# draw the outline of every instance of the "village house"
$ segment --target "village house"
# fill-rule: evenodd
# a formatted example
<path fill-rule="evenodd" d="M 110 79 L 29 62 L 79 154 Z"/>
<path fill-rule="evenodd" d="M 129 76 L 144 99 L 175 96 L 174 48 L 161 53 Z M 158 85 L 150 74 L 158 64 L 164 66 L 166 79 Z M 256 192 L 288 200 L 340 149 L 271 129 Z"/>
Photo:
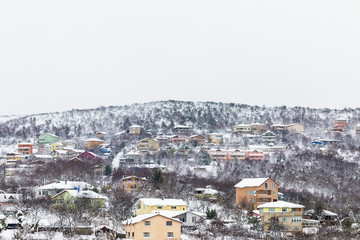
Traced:
<path fill-rule="evenodd" d="M 96 131 L 95 138 L 97 138 L 103 140 L 104 140 L 107 134 L 106 132 L 98 131 L 97 133 Z"/>
<path fill-rule="evenodd" d="M 55 204 L 67 203 L 68 204 L 74 204 L 74 202 L 79 200 L 80 199 L 85 199 L 90 200 L 91 205 L 97 206 L 101 208 L 105 208 L 106 204 L 106 202 L 108 199 L 107 197 L 90 190 L 81 190 L 77 189 L 75 190 L 64 190 L 56 195 L 52 196 L 52 200 L 53 200 Z"/>
<path fill-rule="evenodd" d="M 175 134 L 186 135 L 188 135 L 190 132 L 190 127 L 183 125 L 176 125 L 173 130 Z"/>
<path fill-rule="evenodd" d="M 27 160 L 29 160 L 29 162 L 35 162 L 40 161 L 45 163 L 50 162 L 54 160 L 53 156 L 52 156 L 49 154 L 33 154 L 29 156 L 28 155 Z"/>
<path fill-rule="evenodd" d="M 44 133 L 39 136 L 38 141 L 40 145 L 51 144 L 59 141 L 58 135 L 57 137 L 56 135 L 49 133 Z"/>
<path fill-rule="evenodd" d="M 251 128 L 251 133 L 254 134 L 261 134 L 261 133 L 266 131 L 266 126 L 265 124 L 257 123 L 252 123 L 250 124 L 249 124 Z"/>
<path fill-rule="evenodd" d="M 233 127 L 233 133 L 240 134 L 250 134 L 251 132 L 251 126 L 246 124 L 240 124 Z"/>
<path fill-rule="evenodd" d="M 169 137 L 162 135 L 160 136 L 158 136 L 154 139 L 159 142 L 160 147 L 162 146 L 166 146 L 164 145 L 168 144 L 169 140 Z"/>
<path fill-rule="evenodd" d="M 302 233 L 302 219 L 304 211 L 305 206 L 293 203 L 282 201 L 278 201 L 276 202 L 271 202 L 262 204 L 258 206 L 260 213 L 260 217 L 262 226 L 263 226 L 265 231 L 271 230 L 271 227 L 277 224 L 281 225 L 285 231 L 297 233 Z"/>
<path fill-rule="evenodd" d="M 355 128 L 355 130 L 357 133 L 360 132 L 360 125 L 356 125 Z"/>
<path fill-rule="evenodd" d="M 124 229 L 126 233 L 126 238 L 136 240 L 150 239 L 157 240 L 164 239 L 181 240 L 181 224 L 182 224 L 180 220 L 176 218 L 172 218 L 158 213 L 152 214 L 146 214 L 134 217 L 126 220 L 122 222 Z"/>
<path fill-rule="evenodd" d="M 288 126 L 287 125 L 279 124 L 273 124 L 275 125 L 271 125 L 271 131 L 280 132 L 286 132 L 288 130 Z"/>
<path fill-rule="evenodd" d="M 142 159 L 142 155 L 141 152 L 132 150 L 131 151 L 125 154 L 125 161 L 128 163 L 134 163 L 138 164 L 140 163 Z"/>
<path fill-rule="evenodd" d="M 290 132 L 303 133 L 304 131 L 304 126 L 302 124 L 296 123 L 291 124 L 287 125 L 287 130 Z"/>
<path fill-rule="evenodd" d="M 245 157 L 245 159 L 250 160 L 257 160 L 262 161 L 264 158 L 264 152 L 259 150 L 246 150 Z"/>
<path fill-rule="evenodd" d="M 211 185 L 208 185 L 204 188 L 195 188 L 194 190 L 194 194 L 196 197 L 201 199 L 206 198 L 210 200 L 217 200 L 219 196 L 220 192 L 214 189 L 213 189 Z"/>
<path fill-rule="evenodd" d="M 80 154 L 75 158 L 77 158 L 85 162 L 90 163 L 98 163 L 103 161 L 103 159 L 101 157 L 94 153 L 89 151 L 86 151 Z"/>
<path fill-rule="evenodd" d="M 50 196 L 50 197 L 55 195 L 63 191 L 64 190 L 72 190 L 76 188 L 79 189 L 83 190 L 88 189 L 93 189 L 92 185 L 85 182 L 70 181 L 64 180 L 66 181 L 58 181 L 48 184 L 36 188 L 36 197 L 38 198 Z"/>
<path fill-rule="evenodd" d="M 188 143 L 195 146 L 201 146 L 205 145 L 205 136 L 201 135 L 193 135 L 188 138 Z"/>
<path fill-rule="evenodd" d="M 21 163 L 25 162 L 25 155 L 24 155 L 20 153 L 12 152 L 8 152 L 7 154 L 6 152 L 5 161 L 5 165 L 15 165 L 13 164 Z"/>
<path fill-rule="evenodd" d="M 147 214 L 151 213 L 151 211 L 156 210 L 161 210 L 180 211 L 185 211 L 187 207 L 187 205 L 183 200 L 179 199 L 149 198 L 141 198 L 135 203 L 136 209 L 136 215 Z"/>
<path fill-rule="evenodd" d="M 321 224 L 331 225 L 335 225 L 338 224 L 339 220 L 338 221 L 338 216 L 336 213 L 326 210 L 322 210 L 318 217 L 315 211 L 316 210 L 311 209 L 304 212 L 304 219 L 311 220 L 319 220 Z"/>
<path fill-rule="evenodd" d="M 181 227 L 183 228 L 190 227 L 194 227 L 200 222 L 206 219 L 206 214 L 198 212 L 190 211 L 173 211 L 159 210 L 156 210 L 152 211 L 152 214 L 159 214 L 172 218 L 179 219 L 182 223 Z"/>
<path fill-rule="evenodd" d="M 79 155 L 85 152 L 85 150 L 73 149 L 67 149 L 69 150 L 65 150 L 67 151 L 67 156 L 68 154 L 69 159 L 71 159 L 78 156 Z"/>
<path fill-rule="evenodd" d="M 257 209 L 259 205 L 269 202 L 274 202 L 278 201 L 278 185 L 274 181 L 269 178 L 246 178 L 241 181 L 235 185 L 236 193 L 236 204 L 241 205 L 242 203 L 249 204 L 253 205 L 255 210 Z"/>
<path fill-rule="evenodd" d="M 52 151 L 57 150 L 61 150 L 63 147 L 62 143 L 56 142 L 51 144 L 50 145 L 50 150 Z"/>
<path fill-rule="evenodd" d="M 68 139 L 66 140 L 65 140 L 62 142 L 64 150 L 65 149 L 74 149 L 76 147 L 76 143 L 72 140 Z"/>
<path fill-rule="evenodd" d="M 96 138 L 91 138 L 84 141 L 84 149 L 87 150 L 96 149 L 100 147 L 104 142 L 103 140 Z"/>
<path fill-rule="evenodd" d="M 245 150 L 233 149 L 227 150 L 215 149 L 211 149 L 207 151 L 209 155 L 211 160 L 217 160 L 215 161 L 222 160 L 245 160 L 246 158 L 246 154 Z"/>
<path fill-rule="evenodd" d="M 20 153 L 24 155 L 29 155 L 33 154 L 33 144 L 31 143 L 19 143 L 18 146 L 18 153 Z"/>
<path fill-rule="evenodd" d="M 140 151 L 158 151 L 160 147 L 159 142 L 157 140 L 149 139 L 151 138 L 146 138 L 137 142 L 137 150 Z"/>
<path fill-rule="evenodd" d="M 223 144 L 223 135 L 219 133 L 212 133 L 207 137 L 209 138 L 209 142 L 213 144 Z"/>
<path fill-rule="evenodd" d="M 335 119 L 334 122 L 334 128 L 336 131 L 343 132 L 345 127 L 347 126 L 348 122 L 346 119 Z"/>
<path fill-rule="evenodd" d="M 137 191 L 139 191 L 147 188 L 149 181 L 147 178 L 134 176 L 128 176 L 120 179 L 120 183 L 122 187 L 122 189 L 128 192 Z"/>
<path fill-rule="evenodd" d="M 267 143 L 268 144 L 277 142 L 276 141 L 276 134 L 270 131 L 268 131 L 262 134 L 262 138 L 263 142 Z"/>
<path fill-rule="evenodd" d="M 129 134 L 132 135 L 139 135 L 141 134 L 142 126 L 138 125 L 133 125 L 129 127 Z"/>
<path fill-rule="evenodd" d="M 68 154 L 68 151 L 66 150 L 53 150 L 50 154 L 54 159 L 55 160 L 67 160 L 71 159 Z"/>
<path fill-rule="evenodd" d="M 17 206 L 18 206 L 20 199 L 21 201 L 22 196 L 21 194 L 9 193 L 4 192 L 6 191 L 0 190 L 0 206 L 3 212 L 6 208 L 8 210 L 13 208 Z"/>
<path fill-rule="evenodd" d="M 169 142 L 174 144 L 178 144 L 185 143 L 186 141 L 186 136 L 182 135 L 171 135 L 173 136 L 169 136 Z"/>

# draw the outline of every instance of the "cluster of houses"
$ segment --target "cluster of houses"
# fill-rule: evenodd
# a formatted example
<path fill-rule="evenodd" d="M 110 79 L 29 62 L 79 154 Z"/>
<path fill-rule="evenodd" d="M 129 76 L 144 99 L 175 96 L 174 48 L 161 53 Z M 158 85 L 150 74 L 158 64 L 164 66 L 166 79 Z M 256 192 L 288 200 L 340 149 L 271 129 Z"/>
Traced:
<path fill-rule="evenodd" d="M 295 233 L 302 233 L 304 228 L 318 228 L 321 223 L 328 223 L 333 224 L 337 222 L 337 214 L 324 210 L 321 214 L 323 218 L 317 219 L 318 217 L 314 215 L 314 210 L 309 210 L 305 212 L 304 211 L 305 206 L 300 204 L 283 201 L 283 194 L 277 191 L 279 187 L 271 178 L 245 178 L 234 186 L 236 193 L 236 204 L 240 206 L 244 204 L 250 204 L 254 209 L 252 212 L 254 216 L 260 218 L 261 225 L 263 226 L 264 230 L 273 230 L 277 225 L 277 227 L 281 226 L 280 230 Z"/>

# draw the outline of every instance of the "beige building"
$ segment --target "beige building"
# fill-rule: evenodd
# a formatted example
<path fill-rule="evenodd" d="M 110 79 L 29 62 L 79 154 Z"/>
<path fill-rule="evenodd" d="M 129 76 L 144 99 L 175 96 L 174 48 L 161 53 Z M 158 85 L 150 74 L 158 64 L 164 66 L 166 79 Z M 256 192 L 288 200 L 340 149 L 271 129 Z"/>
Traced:
<path fill-rule="evenodd" d="M 157 140 L 149 139 L 151 138 L 146 138 L 137 142 L 137 150 L 140 151 L 155 151 L 159 150 L 159 146 L 160 146 L 159 142 Z"/>
<path fill-rule="evenodd" d="M 294 124 L 290 124 L 287 126 L 287 130 L 290 132 L 303 133 L 304 131 L 304 126 L 302 124 L 296 123 L 292 123 Z"/>
<path fill-rule="evenodd" d="M 233 127 L 233 132 L 239 134 L 250 134 L 251 132 L 251 126 L 249 125 L 240 124 Z"/>
<path fill-rule="evenodd" d="M 181 240 L 181 221 L 178 219 L 165 216 L 165 215 L 155 213 L 153 214 L 145 214 L 135 217 L 123 221 L 124 229 L 126 233 L 126 239 L 143 240 L 143 239 L 154 240 L 164 240 L 162 239 Z"/>
<path fill-rule="evenodd" d="M 265 124 L 257 123 L 251 123 L 250 125 L 251 129 L 251 133 L 254 134 L 259 134 L 266 131 L 266 126 Z"/>
<path fill-rule="evenodd" d="M 269 202 L 274 202 L 278 201 L 278 185 L 274 181 L 269 178 L 246 178 L 235 185 L 236 193 L 236 204 L 240 206 L 242 202 L 253 205 L 255 210 L 260 205 Z"/>
<path fill-rule="evenodd" d="M 84 149 L 87 150 L 94 149 L 100 147 L 104 142 L 103 140 L 96 138 L 91 138 L 84 141 Z"/>
<path fill-rule="evenodd" d="M 272 230 L 272 228 L 277 227 L 285 231 L 302 233 L 302 219 L 304 211 L 305 206 L 288 202 L 282 201 L 278 201 L 276 202 L 266 203 L 258 206 L 258 208 L 260 213 L 261 223 L 265 231 Z"/>

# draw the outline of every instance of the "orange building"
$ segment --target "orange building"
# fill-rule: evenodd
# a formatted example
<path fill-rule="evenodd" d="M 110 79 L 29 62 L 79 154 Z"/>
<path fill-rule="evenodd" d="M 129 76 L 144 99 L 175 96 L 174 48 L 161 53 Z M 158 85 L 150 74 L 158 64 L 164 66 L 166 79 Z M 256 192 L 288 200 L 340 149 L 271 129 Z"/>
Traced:
<path fill-rule="evenodd" d="M 236 204 L 239 205 L 243 202 L 253 205 L 255 210 L 260 205 L 269 202 L 274 202 L 278 201 L 278 185 L 274 181 L 269 178 L 246 178 L 241 181 L 235 185 L 236 193 Z"/>
<path fill-rule="evenodd" d="M 145 239 L 154 240 L 166 239 L 177 240 L 181 240 L 181 222 L 179 219 L 173 218 L 160 214 L 153 213 L 155 214 L 145 214 L 134 217 L 126 220 L 122 222 L 124 226 L 124 229 L 126 233 L 126 239 L 141 240 Z"/>
<path fill-rule="evenodd" d="M 129 127 L 129 134 L 132 135 L 140 135 L 141 133 L 142 126 L 137 125 L 133 125 Z"/>
<path fill-rule="evenodd" d="M 247 150 L 245 156 L 246 159 L 249 160 L 258 160 L 262 161 L 264 159 L 264 155 L 263 151 L 253 150 Z"/>
<path fill-rule="evenodd" d="M 100 147 L 104 142 L 103 140 L 96 138 L 90 138 L 92 139 L 88 139 L 84 141 L 84 147 L 86 150 L 93 149 Z"/>
<path fill-rule="evenodd" d="M 18 153 L 20 153 L 24 155 L 32 155 L 33 153 L 33 144 L 31 143 L 19 143 L 18 146 Z"/>

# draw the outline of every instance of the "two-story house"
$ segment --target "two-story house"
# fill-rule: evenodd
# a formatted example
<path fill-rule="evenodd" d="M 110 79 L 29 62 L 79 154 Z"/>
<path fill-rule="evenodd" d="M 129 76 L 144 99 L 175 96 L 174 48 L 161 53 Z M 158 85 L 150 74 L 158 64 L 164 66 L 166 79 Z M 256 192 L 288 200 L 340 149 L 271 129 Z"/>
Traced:
<path fill-rule="evenodd" d="M 188 138 L 188 143 L 189 143 L 196 146 L 201 146 L 205 145 L 205 136 L 201 135 L 193 135 Z"/>
<path fill-rule="evenodd" d="M 266 125 L 261 123 L 253 123 L 249 124 L 251 128 L 251 133 L 254 134 L 261 134 L 261 133 L 266 131 Z"/>
<path fill-rule="evenodd" d="M 250 134 L 251 132 L 251 126 L 246 124 L 239 124 L 233 127 L 233 133 L 242 134 Z"/>
<path fill-rule="evenodd" d="M 181 240 L 181 222 L 178 218 L 173 218 L 157 213 L 151 214 L 145 214 L 134 217 L 126 220 L 122 222 L 124 229 L 126 233 L 126 239 L 138 240 L 149 239 L 158 240 L 162 239 Z"/>
<path fill-rule="evenodd" d="M 223 144 L 223 135 L 219 133 L 212 133 L 208 136 L 210 143 L 215 144 Z"/>
<path fill-rule="evenodd" d="M 84 141 L 84 146 L 85 150 L 96 149 L 100 147 L 104 142 L 102 139 L 95 138 L 91 138 Z"/>
<path fill-rule="evenodd" d="M 272 179 L 268 178 L 246 178 L 241 181 L 235 185 L 236 193 L 236 204 L 240 206 L 242 202 L 253 205 L 255 210 L 260 205 L 269 202 L 274 202 L 278 201 L 278 186 Z"/>
<path fill-rule="evenodd" d="M 48 184 L 36 188 L 36 197 L 38 198 L 50 196 L 53 196 L 63 191 L 64 190 L 73 190 L 74 188 L 82 190 L 89 189 L 93 189 L 92 185 L 85 182 L 72 181 L 68 181 L 66 180 L 64 181 L 58 181 Z"/>
<path fill-rule="evenodd" d="M 175 134 L 186 135 L 190 133 L 190 127 L 183 125 L 176 125 L 173 130 Z"/>
<path fill-rule="evenodd" d="M 137 150 L 140 151 L 158 151 L 160 147 L 160 145 L 158 141 L 153 139 L 147 138 L 146 138 L 137 142 Z"/>
<path fill-rule="evenodd" d="M 135 176 L 128 176 L 120 179 L 120 182 L 123 190 L 130 192 L 133 191 L 139 191 L 146 188 L 148 186 L 149 180 L 146 178 Z"/>
<path fill-rule="evenodd" d="M 19 143 L 18 146 L 18 153 L 20 153 L 24 155 L 29 155 L 33 154 L 33 144 L 31 143 Z"/>
<path fill-rule="evenodd" d="M 297 233 L 302 233 L 302 220 L 305 206 L 298 204 L 288 202 L 284 201 L 278 201 L 276 202 L 271 202 L 262 204 L 258 206 L 260 214 L 261 223 L 265 230 L 265 231 L 269 230 L 273 227 L 279 227 L 279 225 L 286 231 Z"/>
<path fill-rule="evenodd" d="M 132 135 L 139 135 L 141 134 L 142 126 L 138 125 L 133 125 L 129 127 L 129 134 Z"/>

